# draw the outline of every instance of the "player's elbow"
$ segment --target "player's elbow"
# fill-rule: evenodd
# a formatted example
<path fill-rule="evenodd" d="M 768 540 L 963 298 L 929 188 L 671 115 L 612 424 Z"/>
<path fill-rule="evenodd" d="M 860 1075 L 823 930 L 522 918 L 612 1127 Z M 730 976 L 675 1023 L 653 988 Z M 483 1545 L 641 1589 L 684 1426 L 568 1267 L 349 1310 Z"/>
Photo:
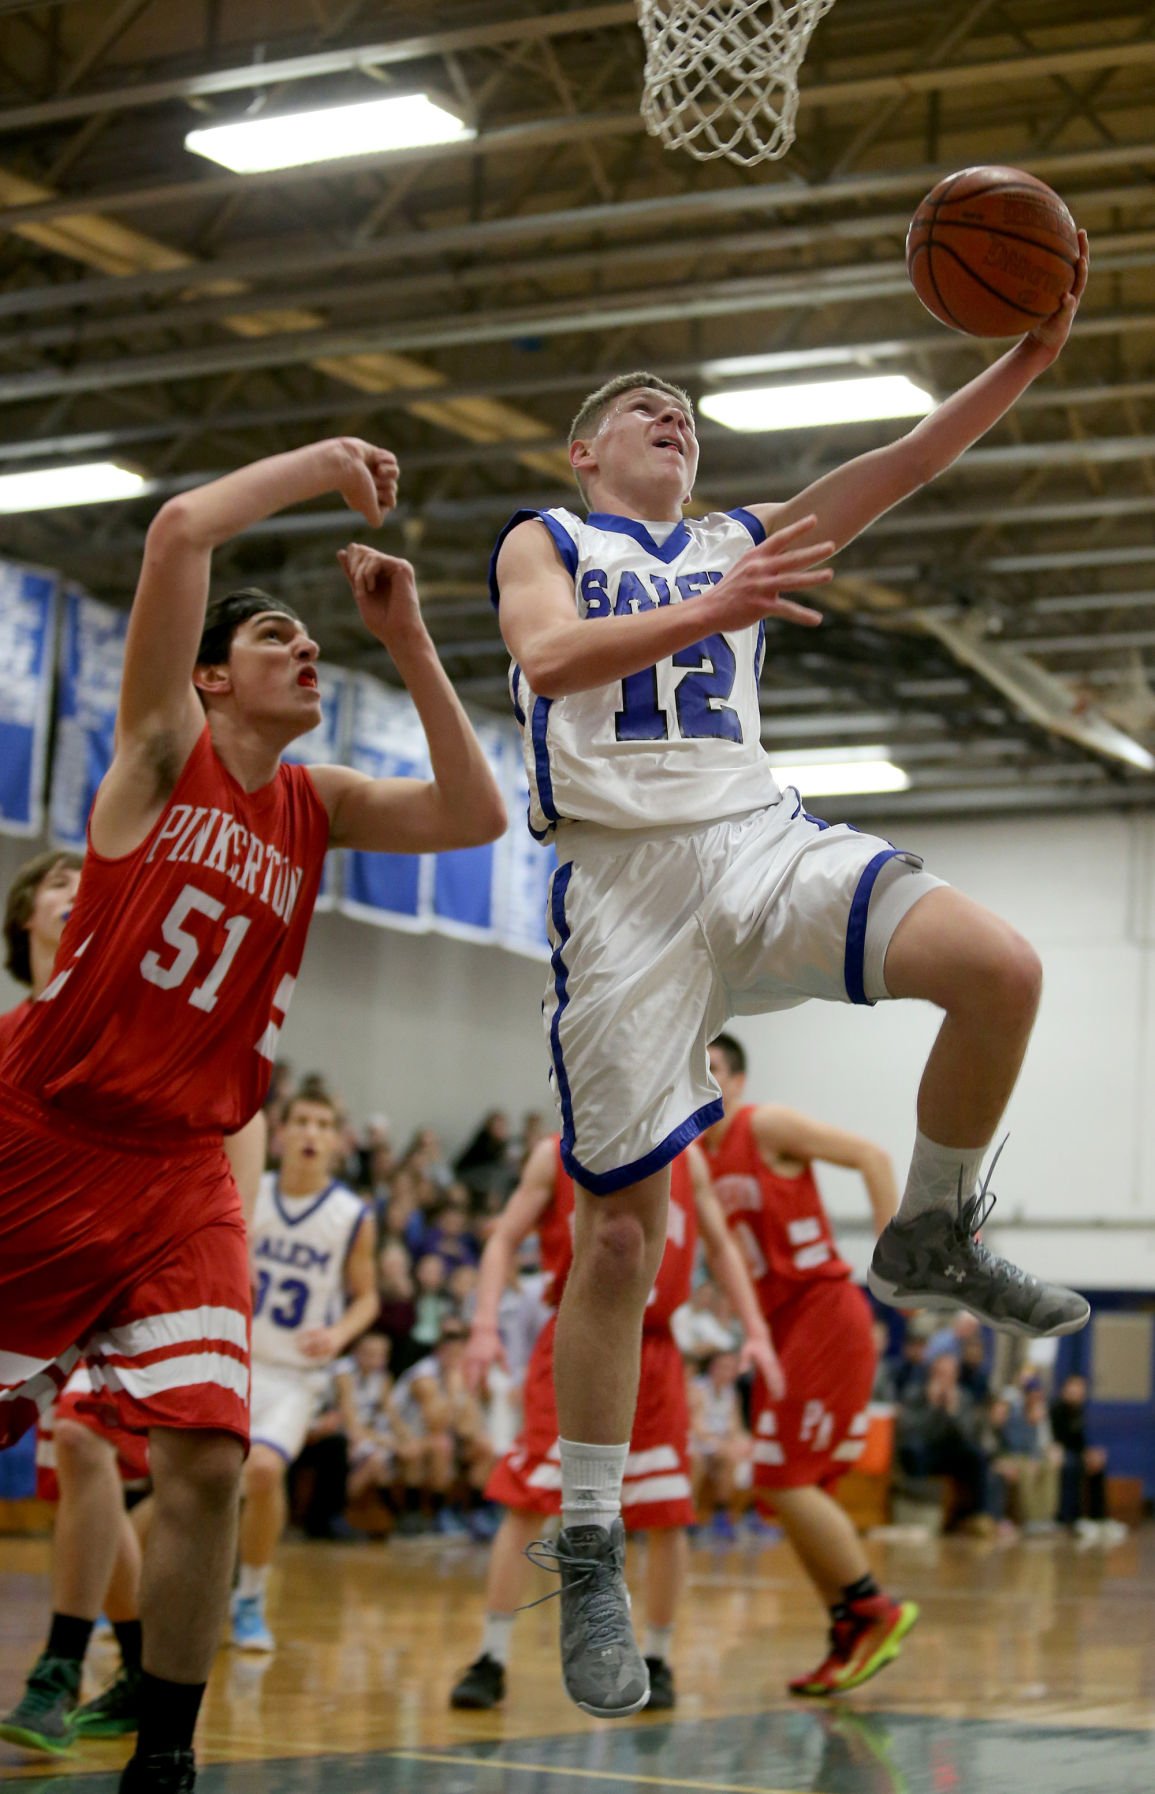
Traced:
<path fill-rule="evenodd" d="M 195 513 L 187 494 L 179 494 L 166 501 L 153 519 L 147 533 L 147 546 L 155 551 L 197 546 Z"/>

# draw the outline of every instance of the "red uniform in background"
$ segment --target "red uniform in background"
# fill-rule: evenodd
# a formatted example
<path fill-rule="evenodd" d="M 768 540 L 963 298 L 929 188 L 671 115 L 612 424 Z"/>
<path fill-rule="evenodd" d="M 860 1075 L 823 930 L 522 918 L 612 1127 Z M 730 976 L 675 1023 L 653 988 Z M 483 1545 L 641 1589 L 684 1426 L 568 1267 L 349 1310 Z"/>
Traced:
<path fill-rule="evenodd" d="M 86 1426 L 113 1446 L 116 1451 L 122 1482 L 133 1484 L 146 1480 L 149 1474 L 147 1437 L 139 1432 L 129 1432 L 117 1425 L 111 1413 L 97 1414 L 87 1410 L 86 1401 L 93 1393 L 91 1378 L 82 1360 L 73 1371 L 59 1397 L 40 1417 L 36 1453 L 36 1494 L 39 1499 L 54 1504 L 61 1498 L 56 1472 L 55 1429 L 58 1419 L 67 1418 Z M 0 1060 L 20 1024 L 33 1005 L 33 998 L 28 998 L 0 1018 Z"/>
<path fill-rule="evenodd" d="M 645 1313 L 638 1402 L 622 1488 L 622 1514 L 627 1529 L 686 1527 L 694 1521 L 688 1458 L 689 1417 L 684 1366 L 669 1326 L 671 1314 L 689 1299 L 697 1238 L 697 1215 L 688 1160 L 684 1154 L 673 1162 L 666 1247 Z M 513 1509 L 546 1515 L 561 1512 L 561 1476 L 557 1417 L 553 1383 L 553 1341 L 556 1328 L 556 1311 L 538 1337 L 525 1376 L 523 1429 L 517 1441 L 492 1472 L 485 1496 Z M 572 1263 L 574 1199 L 573 1183 L 561 1164 L 559 1142 L 553 1198 L 537 1223 L 543 1265 L 551 1280 L 546 1298 L 556 1310 Z"/>
<path fill-rule="evenodd" d="M 774 1173 L 764 1162 L 752 1129 L 755 1106 L 745 1106 L 734 1117 L 716 1151 L 707 1151 L 707 1163 L 730 1229 L 742 1249 L 784 1373 L 787 1395 L 776 1403 L 760 1379 L 754 1384 L 754 1486 L 766 1488 L 830 1486 L 855 1463 L 864 1448 L 875 1363 L 868 1297 L 851 1280 L 851 1269 L 840 1256 L 810 1166 L 794 1178 Z"/>
<path fill-rule="evenodd" d="M 0 1059 L 0 1446 L 18 1436 L 57 1394 L 84 1351 L 95 1390 L 131 1430 L 155 1426 L 217 1428 L 248 1438 L 249 1273 L 241 1208 L 221 1135 L 238 1131 L 263 1101 L 282 1024 L 299 968 L 329 838 L 328 815 L 305 768 L 283 764 L 268 785 L 247 794 L 217 757 L 206 725 L 149 837 L 135 851 L 111 862 L 89 848 L 50 984 L 20 1018 Z"/>

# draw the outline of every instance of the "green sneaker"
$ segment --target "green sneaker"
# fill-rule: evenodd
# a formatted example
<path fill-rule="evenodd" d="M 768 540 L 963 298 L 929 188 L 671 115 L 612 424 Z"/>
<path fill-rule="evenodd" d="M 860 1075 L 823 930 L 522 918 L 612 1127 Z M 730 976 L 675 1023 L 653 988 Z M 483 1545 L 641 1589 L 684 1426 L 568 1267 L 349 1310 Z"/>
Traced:
<path fill-rule="evenodd" d="M 66 1754 L 69 1748 L 71 1716 L 78 1703 L 82 1666 L 79 1661 L 51 1656 L 44 1652 L 37 1661 L 28 1677 L 23 1696 L 16 1706 L 0 1720 L 0 1739 L 31 1749 L 56 1754 Z"/>
<path fill-rule="evenodd" d="M 137 1733 L 139 1722 L 141 1672 L 122 1669 L 114 1681 L 97 1697 L 76 1709 L 71 1716 L 71 1730 L 73 1734 L 96 1738 L 113 1737 Z"/>

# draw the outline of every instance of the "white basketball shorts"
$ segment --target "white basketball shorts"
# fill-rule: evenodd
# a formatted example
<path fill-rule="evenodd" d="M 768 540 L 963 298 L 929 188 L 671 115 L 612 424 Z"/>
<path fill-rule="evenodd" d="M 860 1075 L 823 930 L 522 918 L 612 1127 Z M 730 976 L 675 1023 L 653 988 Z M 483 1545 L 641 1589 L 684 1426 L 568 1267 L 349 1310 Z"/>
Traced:
<path fill-rule="evenodd" d="M 888 995 L 882 973 L 887 947 L 900 920 L 919 898 L 943 882 L 924 871 L 921 858 L 845 824 L 830 825 L 809 815 L 792 788 L 773 806 L 713 824 L 630 832 L 579 824 L 561 830 L 549 901 L 551 973 L 542 1010 L 561 1120 L 563 1163 L 578 1183 L 595 1194 L 610 1194 L 660 1169 L 722 1115 L 720 1093 L 708 1070 L 708 1044 L 732 1016 L 790 1008 L 812 998 L 869 1004 Z"/>
<path fill-rule="evenodd" d="M 329 1375 L 325 1369 L 298 1369 L 292 1365 L 266 1363 L 253 1358 L 251 1375 L 251 1444 L 265 1446 L 275 1451 L 289 1463 L 294 1461 L 303 1447 L 308 1430 L 323 1401 Z"/>

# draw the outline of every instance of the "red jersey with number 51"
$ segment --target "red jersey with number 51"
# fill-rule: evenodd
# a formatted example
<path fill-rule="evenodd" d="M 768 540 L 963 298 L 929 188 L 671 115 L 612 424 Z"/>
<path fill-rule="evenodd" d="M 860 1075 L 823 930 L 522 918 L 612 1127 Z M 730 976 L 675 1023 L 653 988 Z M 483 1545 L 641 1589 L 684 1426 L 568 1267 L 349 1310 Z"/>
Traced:
<path fill-rule="evenodd" d="M 690 1298 L 698 1232 L 696 1206 L 687 1153 L 683 1153 L 672 1162 L 666 1243 L 656 1279 L 647 1302 L 643 1324 L 646 1331 L 667 1329 L 671 1315 Z M 542 1268 L 551 1278 L 542 1299 L 557 1308 L 573 1261 L 574 1186 L 560 1159 L 560 1141 L 555 1142 L 557 1149 L 553 1196 L 537 1223 Z"/>
<path fill-rule="evenodd" d="M 206 725 L 157 823 L 139 849 L 112 861 L 88 848 L 75 905 L 67 922 L 50 983 L 17 1028 L 0 1066 L 3 1079 L 64 1115 L 122 1137 L 157 1140 L 236 1132 L 264 1102 L 278 1039 L 299 970 L 329 838 L 329 818 L 305 767 L 283 764 L 269 784 L 247 794 L 216 754 Z"/>
<path fill-rule="evenodd" d="M 707 1141 L 702 1141 L 715 1191 L 756 1287 L 762 1312 L 768 1317 L 810 1280 L 850 1278 L 852 1268 L 840 1257 L 812 1170 L 808 1164 L 796 1177 L 775 1173 L 764 1160 L 753 1131 L 754 1105 L 738 1110 L 716 1150 L 710 1152 Z"/>

